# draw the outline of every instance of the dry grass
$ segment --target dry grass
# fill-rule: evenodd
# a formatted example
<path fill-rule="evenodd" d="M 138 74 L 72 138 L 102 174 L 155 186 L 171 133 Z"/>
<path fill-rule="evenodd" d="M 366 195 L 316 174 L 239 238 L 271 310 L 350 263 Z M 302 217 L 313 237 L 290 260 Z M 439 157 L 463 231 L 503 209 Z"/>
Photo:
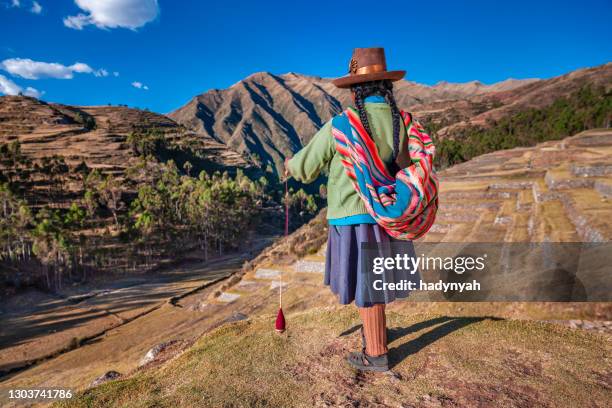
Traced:
<path fill-rule="evenodd" d="M 348 367 L 343 360 L 345 353 L 358 346 L 358 318 L 352 307 L 313 310 L 288 316 L 288 333 L 280 336 L 273 332 L 271 316 L 226 325 L 200 339 L 189 351 L 162 367 L 139 373 L 128 379 L 111 382 L 85 392 L 59 407 L 175 407 L 179 406 L 252 407 L 380 406 L 565 406 L 572 400 L 572 406 L 608 406 L 612 402 L 609 390 L 611 373 L 609 365 L 602 357 L 610 354 L 610 344 L 606 337 L 544 323 L 492 319 L 482 316 L 463 317 L 423 314 L 409 316 L 393 313 L 389 314 L 391 359 L 395 376 L 383 374 L 361 374 Z"/>

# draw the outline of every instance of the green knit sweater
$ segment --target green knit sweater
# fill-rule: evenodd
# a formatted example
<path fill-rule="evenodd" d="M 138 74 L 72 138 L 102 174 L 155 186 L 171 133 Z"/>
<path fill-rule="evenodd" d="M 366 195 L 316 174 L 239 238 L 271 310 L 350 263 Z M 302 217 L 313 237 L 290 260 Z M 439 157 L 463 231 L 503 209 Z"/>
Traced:
<path fill-rule="evenodd" d="M 318 131 L 306 146 L 296 153 L 294 157 L 288 161 L 288 168 L 292 177 L 301 182 L 306 183 L 313 182 L 324 168 L 329 167 L 329 173 L 327 187 L 327 198 L 328 202 L 327 219 L 334 220 L 358 215 L 367 214 L 364 204 L 355 190 L 340 161 L 340 157 L 335 150 L 335 141 L 332 135 L 332 121 L 330 120 Z M 393 130 L 391 110 L 388 104 L 371 97 L 366 99 L 365 107 L 375 143 L 381 158 L 388 168 L 392 162 L 393 144 Z M 406 143 L 404 126 L 400 126 L 400 151 L 404 151 Z M 368 102 L 368 100 L 375 100 L 378 102 Z"/>

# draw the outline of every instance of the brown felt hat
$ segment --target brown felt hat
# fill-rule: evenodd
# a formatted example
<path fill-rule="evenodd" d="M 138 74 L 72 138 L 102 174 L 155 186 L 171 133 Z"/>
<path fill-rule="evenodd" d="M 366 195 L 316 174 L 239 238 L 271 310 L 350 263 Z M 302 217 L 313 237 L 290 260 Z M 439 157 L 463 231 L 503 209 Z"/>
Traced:
<path fill-rule="evenodd" d="M 348 88 L 352 85 L 365 82 L 381 80 L 387 80 L 396 81 L 402 79 L 405 75 L 406 71 L 402 70 L 392 71 L 387 71 L 384 48 L 355 48 L 349 64 L 349 71 L 348 75 L 336 79 L 331 82 L 339 88 Z"/>

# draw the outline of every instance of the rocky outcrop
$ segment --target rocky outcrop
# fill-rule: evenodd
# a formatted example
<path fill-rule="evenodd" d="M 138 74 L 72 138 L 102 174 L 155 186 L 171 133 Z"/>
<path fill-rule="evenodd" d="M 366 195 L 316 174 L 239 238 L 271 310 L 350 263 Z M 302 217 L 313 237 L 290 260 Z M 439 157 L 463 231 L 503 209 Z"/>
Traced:
<path fill-rule="evenodd" d="M 122 377 L 122 374 L 116 371 L 112 370 L 107 372 L 101 376 L 96 378 L 90 385 L 90 387 L 94 387 L 100 385 L 109 381 L 118 379 Z"/>
<path fill-rule="evenodd" d="M 159 355 L 168 349 L 172 346 L 176 345 L 178 343 L 177 339 L 172 341 L 164 342 L 156 345 L 150 349 L 140 361 L 139 366 L 141 367 L 154 361 L 157 359 Z"/>

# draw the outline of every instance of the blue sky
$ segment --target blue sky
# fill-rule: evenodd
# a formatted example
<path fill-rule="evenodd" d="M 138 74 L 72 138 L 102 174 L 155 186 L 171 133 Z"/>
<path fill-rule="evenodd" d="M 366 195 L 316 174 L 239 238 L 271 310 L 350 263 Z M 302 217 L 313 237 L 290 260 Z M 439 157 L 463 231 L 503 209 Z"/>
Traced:
<path fill-rule="evenodd" d="M 353 47 L 385 46 L 389 68 L 408 70 L 407 79 L 432 85 L 439 81 L 463 82 L 477 79 L 488 84 L 508 78 L 551 77 L 582 67 L 599 65 L 612 60 L 612 0 L 556 1 L 510 1 L 503 5 L 493 1 L 321 1 L 243 1 L 97 0 L 0 0 L 0 89 L 6 93 L 17 90 L 28 93 L 44 92 L 41 99 L 75 105 L 124 104 L 166 113 L 186 103 L 192 96 L 213 88 L 225 88 L 254 72 L 267 71 L 278 74 L 293 72 L 329 77 L 344 75 Z"/>

